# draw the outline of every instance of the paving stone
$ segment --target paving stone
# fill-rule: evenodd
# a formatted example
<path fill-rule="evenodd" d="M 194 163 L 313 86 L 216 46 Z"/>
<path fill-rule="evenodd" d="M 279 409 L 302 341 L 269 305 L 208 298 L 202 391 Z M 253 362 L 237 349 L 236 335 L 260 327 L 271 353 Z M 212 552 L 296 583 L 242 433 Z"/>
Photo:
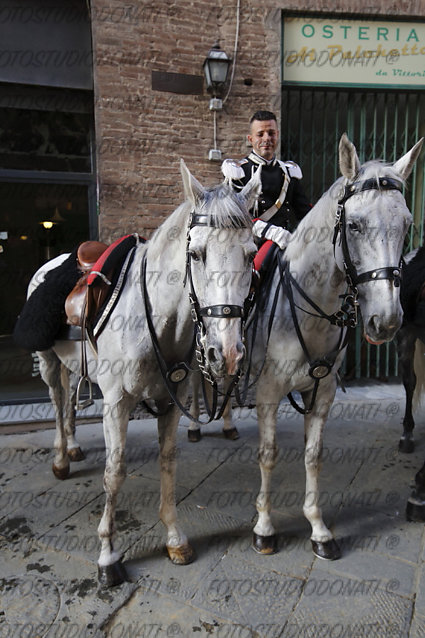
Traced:
<path fill-rule="evenodd" d="M 135 638 L 157 638 L 184 638 L 191 636 L 222 638 L 263 638 L 252 627 L 224 619 L 213 612 L 205 609 L 200 609 L 188 603 L 184 606 L 166 596 L 146 590 L 141 587 L 126 605 L 117 613 L 112 621 L 105 626 L 108 637 L 113 638 L 128 636 Z"/>
<path fill-rule="evenodd" d="M 401 638 L 407 638 L 408 634 L 413 605 L 412 601 L 392 593 L 384 591 L 377 586 L 373 578 L 361 579 L 348 578 L 326 571 L 318 569 L 313 572 L 306 583 L 298 604 L 292 615 L 288 618 L 282 634 L 282 638 L 298 638 L 306 636 L 349 636 L 373 638 L 381 638 L 386 635 Z"/>
<path fill-rule="evenodd" d="M 425 635 L 425 615 L 420 614 L 415 612 L 412 623 L 411 629 L 409 634 L 409 638 L 423 638 Z M 422 609 L 423 611 L 423 606 Z"/>
<path fill-rule="evenodd" d="M 400 512 L 398 516 L 390 516 L 384 512 L 352 507 L 346 507 L 338 515 L 335 528 L 343 556 L 355 558 L 358 552 L 362 553 L 368 551 L 392 558 L 398 558 L 416 564 L 420 558 L 422 549 L 423 525 L 419 523 L 410 523 L 406 521 L 404 513 Z"/>
<path fill-rule="evenodd" d="M 271 569 L 260 569 L 252 564 L 241 560 L 235 560 L 229 555 L 225 555 L 215 569 L 206 576 L 192 601 L 197 606 L 208 609 L 226 618 L 236 619 L 239 624 L 255 627 L 269 618 L 273 620 L 273 624 L 281 626 L 298 602 L 304 584 L 303 580 L 289 575 L 279 574 Z"/>
<path fill-rule="evenodd" d="M 415 592 L 416 565 L 410 563 L 380 555 L 370 551 L 364 551 L 346 556 L 342 556 L 339 560 L 326 563 L 326 571 L 336 577 L 344 577 L 358 580 L 366 584 L 370 581 L 372 590 L 378 589 L 392 594 L 396 594 L 413 600 Z M 323 568 L 323 561 L 317 559 L 310 574 L 310 579 L 315 579 L 317 571 L 321 572 Z"/>
<path fill-rule="evenodd" d="M 44 636 L 53 638 L 57 636 L 105 636 L 99 628 L 126 602 L 136 587 L 130 583 L 126 583 L 114 589 L 113 592 L 100 590 L 96 578 L 96 574 L 89 571 L 89 565 L 77 558 L 71 559 L 60 551 L 50 551 L 34 542 L 30 557 L 5 549 L 2 553 L 2 576 L 0 580 L 1 606 L 4 612 L 0 621 L 0 634 L 7 636 Z"/>
<path fill-rule="evenodd" d="M 196 560 L 188 566 L 174 566 L 165 553 L 166 530 L 159 520 L 159 481 L 157 428 L 153 418 L 130 421 L 127 444 L 128 476 L 117 502 L 117 547 L 125 552 L 124 559 L 130 581 L 111 590 L 101 590 L 97 582 L 98 526 L 103 509 L 104 441 L 100 422 L 77 427 L 77 436 L 88 458 L 73 465 L 69 480 L 58 482 L 51 473 L 53 430 L 0 436 L 0 540 L 1 562 L 0 635 L 14 635 L 17 623 L 27 622 L 27 636 L 107 638 L 157 636 L 210 636 L 217 638 L 370 638 L 422 638 L 425 634 L 425 533 L 423 524 L 406 523 L 404 511 L 412 480 L 425 455 L 425 435 L 418 426 L 416 451 L 410 456 L 397 453 L 404 399 L 402 387 L 373 384 L 369 387 L 354 387 L 345 395 L 339 390 L 325 432 L 321 491 L 324 519 L 337 538 L 343 551 L 341 560 L 326 564 L 313 556 L 309 539 L 311 528 L 302 511 L 305 487 L 303 419 L 285 402 L 280 410 L 277 437 L 280 452 L 272 481 L 272 518 L 277 532 L 279 552 L 270 556 L 257 555 L 251 548 L 251 535 L 256 520 L 255 499 L 261 483 L 257 461 L 258 435 L 255 410 L 235 411 L 235 420 L 241 436 L 237 441 L 226 441 L 221 432 L 222 422 L 205 425 L 201 442 L 193 445 L 187 441 L 187 423 L 183 417 L 178 428 L 177 503 L 180 522 L 196 552 Z M 425 420 L 425 406 L 417 415 L 418 424 Z"/>
<path fill-rule="evenodd" d="M 196 558 L 193 563 L 185 566 L 172 564 L 165 551 L 165 535 L 162 524 L 158 524 L 146 537 L 152 539 L 151 546 L 141 546 L 139 542 L 129 548 L 125 555 L 125 563 L 132 580 L 136 581 L 146 589 L 151 588 L 155 591 L 173 596 L 181 600 L 187 601 L 192 599 L 205 575 L 211 572 L 227 552 L 236 534 L 240 534 L 240 521 L 220 513 L 206 509 L 200 509 L 184 503 L 178 507 L 179 521 L 188 536 L 189 541 L 195 552 Z M 162 544 L 157 542 L 163 533 Z M 145 538 L 139 540 L 144 542 Z"/>

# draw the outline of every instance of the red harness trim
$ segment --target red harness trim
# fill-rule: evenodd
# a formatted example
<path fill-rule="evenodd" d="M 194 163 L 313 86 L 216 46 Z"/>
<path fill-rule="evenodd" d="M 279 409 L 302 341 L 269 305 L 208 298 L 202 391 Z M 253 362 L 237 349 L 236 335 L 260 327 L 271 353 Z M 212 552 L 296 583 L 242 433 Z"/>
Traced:
<path fill-rule="evenodd" d="M 92 285 L 99 276 L 97 273 L 102 272 L 102 268 L 103 268 L 107 259 L 117 246 L 123 242 L 126 239 L 132 235 L 128 234 L 114 241 L 102 254 L 93 266 L 87 280 L 88 286 Z"/>
<path fill-rule="evenodd" d="M 261 246 L 256 255 L 254 259 L 254 269 L 259 272 L 265 260 L 270 249 L 274 246 L 274 242 L 271 240 L 266 240 L 266 242 Z"/>

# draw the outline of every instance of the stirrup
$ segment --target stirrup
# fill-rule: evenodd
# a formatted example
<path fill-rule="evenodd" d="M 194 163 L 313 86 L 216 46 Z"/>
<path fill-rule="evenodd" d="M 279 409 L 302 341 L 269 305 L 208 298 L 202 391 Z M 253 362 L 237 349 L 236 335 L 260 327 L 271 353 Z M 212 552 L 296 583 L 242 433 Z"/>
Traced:
<path fill-rule="evenodd" d="M 84 409 L 94 404 L 92 387 L 92 383 L 90 379 L 86 376 L 81 376 L 78 383 L 76 393 L 76 409 L 79 410 Z M 89 397 L 85 400 L 81 402 L 80 399 L 80 393 L 82 392 L 83 382 L 87 382 L 88 389 L 89 393 Z"/>

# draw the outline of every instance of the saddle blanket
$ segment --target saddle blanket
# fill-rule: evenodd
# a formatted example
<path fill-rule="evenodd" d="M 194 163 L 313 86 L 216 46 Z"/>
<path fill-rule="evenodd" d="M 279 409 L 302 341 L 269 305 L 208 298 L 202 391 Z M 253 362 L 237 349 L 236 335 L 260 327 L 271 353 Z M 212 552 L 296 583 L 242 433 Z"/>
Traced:
<path fill-rule="evenodd" d="M 32 352 L 46 350 L 52 347 L 57 339 L 81 339 L 81 331 L 78 326 L 66 324 L 65 303 L 68 297 L 81 279 L 82 273 L 77 260 L 77 250 L 76 248 L 60 266 L 46 273 L 45 279 L 28 298 L 18 318 L 13 335 L 16 345 Z M 107 248 L 93 267 L 87 279 L 90 291 L 94 292 L 90 310 L 98 318 L 102 318 L 102 326 L 106 325 L 106 321 L 112 311 L 113 307 L 108 308 L 108 314 L 104 317 L 104 311 L 109 299 L 116 291 L 116 287 L 120 278 L 124 262 L 137 243 L 146 241 L 136 235 L 127 235 L 115 241 Z M 120 282 L 122 287 L 126 279 L 123 275 Z M 101 303 L 101 307 L 96 304 L 95 297 Z M 118 293 L 116 293 L 115 304 L 118 299 Z M 111 283 L 105 284 L 105 278 Z"/>

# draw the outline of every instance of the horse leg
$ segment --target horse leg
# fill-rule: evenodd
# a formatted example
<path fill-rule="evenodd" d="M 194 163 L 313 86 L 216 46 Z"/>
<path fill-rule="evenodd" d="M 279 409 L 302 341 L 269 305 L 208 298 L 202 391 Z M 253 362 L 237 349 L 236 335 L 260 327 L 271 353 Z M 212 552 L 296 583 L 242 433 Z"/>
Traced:
<path fill-rule="evenodd" d="M 224 424 L 223 427 L 223 433 L 226 439 L 233 440 L 237 440 L 240 436 L 237 428 L 233 425 L 232 414 L 232 398 L 230 397 L 226 405 L 223 415 Z"/>
<path fill-rule="evenodd" d="M 260 491 L 256 500 L 256 506 L 258 514 L 258 519 L 253 531 L 253 547 L 258 553 L 265 554 L 271 554 L 277 551 L 277 537 L 270 516 L 271 507 L 270 496 L 270 488 L 272 471 L 276 463 L 278 450 L 276 442 L 276 425 L 278 404 L 259 404 L 257 399 L 257 409 L 259 429 L 259 460 L 261 476 L 261 484 Z M 260 395 L 257 389 L 257 397 Z"/>
<path fill-rule="evenodd" d="M 424 464 L 415 477 L 415 486 L 407 502 L 406 511 L 406 517 L 408 521 L 417 522 L 425 522 L 425 462 Z"/>
<path fill-rule="evenodd" d="M 175 490 L 176 474 L 176 435 L 180 412 L 176 406 L 172 406 L 165 415 L 158 417 L 158 430 L 160 457 L 160 485 L 161 493 L 159 515 L 167 530 L 167 538 L 166 547 L 171 561 L 176 564 L 190 564 L 194 558 L 194 552 L 189 544 L 186 536 L 178 524 L 177 516 Z"/>
<path fill-rule="evenodd" d="M 334 395 L 333 391 L 331 400 L 327 399 L 321 402 L 318 394 L 312 412 L 305 415 L 305 453 L 306 487 L 305 499 L 303 511 L 312 528 L 311 541 L 314 554 L 321 559 L 332 560 L 339 558 L 341 554 L 338 545 L 334 539 L 332 533 L 323 522 L 321 509 L 319 505 L 319 478 L 323 445 L 323 430 Z M 304 404 L 308 405 L 311 399 L 312 392 L 302 393 Z"/>
<path fill-rule="evenodd" d="M 85 455 L 81 449 L 78 442 L 75 437 L 76 399 L 76 391 L 78 383 L 78 376 L 76 373 L 72 372 L 62 365 L 61 372 L 62 384 L 65 393 L 64 410 L 64 425 L 67 442 L 67 453 L 70 460 L 74 462 L 85 460 Z"/>
<path fill-rule="evenodd" d="M 231 440 L 237 440 L 239 437 L 239 433 L 236 427 L 233 426 L 232 415 L 231 396 L 226 405 L 223 415 L 224 424 L 223 425 L 223 433 L 226 439 Z M 201 382 L 201 378 L 199 373 L 195 373 L 192 380 L 192 400 L 190 413 L 195 419 L 199 420 L 200 409 L 199 406 L 199 398 Z M 201 438 L 201 431 L 199 425 L 191 420 L 189 427 L 188 434 L 189 441 L 194 442 L 198 442 Z M 205 389 L 210 404 L 211 406 L 212 392 L 210 385 L 207 383 Z"/>
<path fill-rule="evenodd" d="M 115 551 L 113 545 L 113 538 L 115 531 L 115 512 L 118 493 L 126 477 L 125 448 L 129 415 L 129 407 L 123 399 L 116 404 L 108 404 L 105 396 L 103 422 L 106 451 L 106 461 L 104 475 L 104 489 L 106 496 L 105 508 L 98 529 L 98 533 L 101 543 L 101 550 L 98 562 L 98 578 L 101 585 L 105 587 L 110 587 L 123 583 L 127 578 L 126 573 L 121 561 L 121 554 Z"/>
<path fill-rule="evenodd" d="M 54 443 L 55 456 L 52 467 L 52 470 L 56 478 L 63 480 L 67 478 L 69 474 L 70 464 L 66 452 L 66 439 L 64 427 L 63 412 L 64 398 L 60 372 L 61 368 L 61 363 L 53 350 L 47 350 L 38 353 L 40 364 L 40 371 L 41 377 L 48 387 L 50 400 L 51 400 L 55 413 L 56 427 L 56 431 Z"/>
<path fill-rule="evenodd" d="M 397 335 L 397 348 L 400 364 L 402 376 L 402 381 L 405 391 L 406 396 L 405 413 L 403 421 L 403 433 L 399 442 L 399 451 L 406 453 L 412 453 L 414 450 L 413 430 L 415 425 L 413 415 L 412 406 L 413 398 L 417 380 L 414 368 L 414 355 L 416 338 L 412 333 L 408 331 L 407 327 L 403 327 Z"/>

